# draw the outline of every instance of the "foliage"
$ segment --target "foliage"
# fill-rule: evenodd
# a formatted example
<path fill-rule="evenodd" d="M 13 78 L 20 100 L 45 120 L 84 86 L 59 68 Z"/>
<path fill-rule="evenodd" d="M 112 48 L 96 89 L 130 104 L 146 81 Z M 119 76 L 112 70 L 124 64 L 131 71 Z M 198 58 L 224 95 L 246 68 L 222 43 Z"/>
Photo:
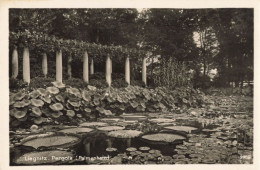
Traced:
<path fill-rule="evenodd" d="M 42 33 L 36 32 L 30 32 L 27 30 L 24 32 L 10 32 L 9 39 L 10 46 L 27 47 L 31 49 L 38 50 L 39 53 L 48 52 L 55 52 L 59 50 L 72 53 L 75 58 L 80 58 L 81 60 L 84 51 L 87 51 L 89 55 L 95 58 L 95 62 L 100 62 L 100 60 L 104 61 L 104 58 L 109 54 L 111 58 L 117 58 L 117 60 L 123 60 L 124 56 L 135 57 L 144 56 L 144 51 L 139 50 L 132 48 L 124 48 L 121 46 L 110 46 L 92 43 L 82 42 L 84 41 L 70 40 L 71 39 L 66 40 L 57 37 L 53 35 L 51 36 Z"/>
<path fill-rule="evenodd" d="M 112 80 L 112 85 L 111 83 L 112 87 L 117 88 L 123 87 L 124 88 L 128 86 L 128 85 L 125 80 L 126 79 L 117 79 L 113 81 Z"/>
<path fill-rule="evenodd" d="M 214 59 L 215 63 L 218 70 L 220 79 L 228 79 L 222 83 L 226 86 L 228 86 L 230 82 L 235 82 L 236 87 L 243 85 L 243 81 L 248 81 L 253 80 L 253 33 L 254 27 L 253 20 L 254 15 L 252 9 L 220 9 L 216 11 L 218 16 L 213 24 L 216 35 L 219 42 L 219 51 L 218 55 Z"/>
<path fill-rule="evenodd" d="M 76 88 L 87 88 L 88 84 L 83 81 L 82 79 L 76 78 L 71 78 L 67 80 L 64 80 L 64 85 L 65 83 L 67 87 L 68 86 Z"/>
<path fill-rule="evenodd" d="M 164 58 L 174 57 L 179 61 L 188 61 L 195 58 L 196 54 L 197 54 L 196 50 L 196 46 L 193 39 L 193 33 L 196 28 L 196 16 L 194 10 L 174 9 L 159 9 L 153 8 L 151 9 L 146 9 L 141 13 L 140 22 L 143 23 L 142 29 L 140 31 L 140 36 L 142 36 L 142 42 L 145 47 L 146 48 L 153 52 L 154 55 L 160 55 Z"/>
<path fill-rule="evenodd" d="M 105 89 L 101 89 L 91 88 L 94 86 L 87 86 L 87 89 L 77 88 L 73 88 L 69 86 L 58 88 L 51 86 L 46 88 L 40 88 L 27 91 L 20 91 L 17 93 L 10 93 L 10 115 L 11 127 L 19 126 L 21 122 L 25 121 L 28 123 L 24 126 L 30 126 L 33 122 L 39 124 L 46 122 L 48 120 L 62 122 L 64 123 L 68 121 L 70 122 L 84 120 L 99 117 L 115 115 L 118 115 L 124 112 L 161 112 L 174 111 L 177 107 L 186 106 L 197 107 L 204 103 L 203 94 L 198 91 L 193 89 L 179 88 L 171 91 L 165 88 L 148 89 L 136 86 L 129 86 L 125 88 L 115 89 L 117 88 Z M 69 114 L 72 109 L 76 114 Z"/>
<path fill-rule="evenodd" d="M 210 87 L 211 85 L 211 81 L 209 76 L 207 75 L 198 75 L 194 77 L 193 80 L 193 84 L 194 88 L 199 88 L 206 89 Z"/>
<path fill-rule="evenodd" d="M 190 82 L 191 76 L 189 72 L 187 72 L 187 66 L 183 63 L 177 61 L 171 58 L 167 60 L 165 59 L 161 59 L 162 62 L 157 69 L 160 69 L 155 73 L 154 78 L 154 82 L 156 86 L 164 86 L 170 89 L 172 89 L 176 87 L 177 86 L 189 86 L 190 84 Z"/>
<path fill-rule="evenodd" d="M 27 85 L 21 80 L 16 79 L 12 78 L 9 78 L 9 88 L 10 90 L 19 89 L 24 87 Z"/>
<path fill-rule="evenodd" d="M 231 88 L 233 87 L 226 88 L 228 87 L 216 88 L 212 87 L 204 91 L 206 94 L 215 95 L 223 95 L 227 96 L 236 95 L 240 96 L 242 95 L 249 96 L 253 96 L 253 86 L 246 86 L 242 88 L 240 87 L 235 87 Z"/>
<path fill-rule="evenodd" d="M 22 46 L 29 45 L 30 51 L 35 51 L 32 57 L 37 58 L 43 52 L 53 53 L 59 49 L 62 49 L 63 53 L 72 53 L 73 59 L 81 59 L 82 52 L 87 50 L 90 57 L 95 57 L 95 63 L 103 63 L 106 55 L 110 54 L 113 59 L 113 65 L 124 62 L 124 58 L 128 55 L 136 61 L 146 55 L 146 50 L 152 51 L 152 55 L 148 59 L 155 59 L 159 54 L 158 63 L 165 59 L 174 58 L 178 61 L 188 61 L 187 67 L 194 70 L 199 74 L 202 68 L 204 75 L 209 75 L 211 69 L 217 68 L 219 79 L 224 81 L 218 81 L 219 86 L 229 86 L 231 82 L 235 82 L 236 86 L 242 86 L 243 82 L 253 80 L 253 10 L 240 8 L 231 9 L 144 9 L 138 12 L 136 9 L 114 9 L 9 9 L 10 45 L 10 56 L 14 45 Z M 22 48 L 18 48 L 20 55 Z M 46 54 L 52 57 L 56 55 Z M 196 38 L 196 33 L 198 42 L 195 42 Z"/>

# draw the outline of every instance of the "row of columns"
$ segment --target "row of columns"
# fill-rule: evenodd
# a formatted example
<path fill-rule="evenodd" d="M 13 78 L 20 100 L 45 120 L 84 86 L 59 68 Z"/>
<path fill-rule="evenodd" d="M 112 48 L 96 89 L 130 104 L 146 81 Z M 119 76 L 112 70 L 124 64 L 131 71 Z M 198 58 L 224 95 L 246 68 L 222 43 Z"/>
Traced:
<path fill-rule="evenodd" d="M 30 83 L 30 64 L 29 49 L 30 48 L 26 47 L 23 50 L 23 78 L 24 82 L 29 83 Z M 62 51 L 60 50 L 56 52 L 56 81 L 61 82 L 62 82 Z M 83 55 L 83 81 L 87 83 L 89 82 L 89 63 L 88 54 L 86 50 Z M 17 47 L 14 47 L 14 49 L 12 55 L 12 78 L 16 78 L 18 75 L 18 56 Z M 106 60 L 106 83 L 107 81 L 109 87 L 111 86 L 112 80 L 112 61 L 110 56 L 108 53 Z M 125 63 L 125 80 L 130 86 L 130 58 L 126 56 Z M 43 52 L 42 63 L 42 69 L 44 77 L 47 77 L 48 70 L 47 59 L 47 54 Z M 146 79 L 146 64 L 147 56 L 143 58 L 142 65 L 142 80 L 145 84 L 146 85 L 147 84 Z M 70 79 L 72 77 L 71 70 L 71 64 L 72 58 L 70 54 L 69 56 L 67 66 L 68 69 L 67 72 Z M 93 58 L 91 58 L 90 71 L 90 75 L 94 74 L 94 62 Z"/>

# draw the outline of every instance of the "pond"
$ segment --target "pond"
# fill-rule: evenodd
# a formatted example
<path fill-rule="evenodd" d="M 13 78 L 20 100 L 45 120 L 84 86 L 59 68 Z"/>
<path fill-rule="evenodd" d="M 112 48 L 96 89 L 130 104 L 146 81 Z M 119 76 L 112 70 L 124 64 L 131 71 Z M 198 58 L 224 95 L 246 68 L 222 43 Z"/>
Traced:
<path fill-rule="evenodd" d="M 117 117 L 99 119 L 92 122 L 84 122 L 76 126 L 57 126 L 49 127 L 48 133 L 31 135 L 30 133 L 20 134 L 14 133 L 10 134 L 11 143 L 13 144 L 10 148 L 10 165 L 15 165 L 56 164 L 64 164 L 68 165 L 73 164 L 213 164 L 252 163 L 253 159 L 253 125 L 252 110 L 246 110 L 245 106 L 237 109 L 235 113 L 218 107 L 214 114 L 205 109 L 201 109 L 201 115 L 187 114 L 159 113 L 139 114 L 128 114 Z M 67 140 L 69 144 L 65 144 Z M 222 112 L 217 111 L 222 109 Z M 62 137 L 67 139 L 61 139 Z"/>

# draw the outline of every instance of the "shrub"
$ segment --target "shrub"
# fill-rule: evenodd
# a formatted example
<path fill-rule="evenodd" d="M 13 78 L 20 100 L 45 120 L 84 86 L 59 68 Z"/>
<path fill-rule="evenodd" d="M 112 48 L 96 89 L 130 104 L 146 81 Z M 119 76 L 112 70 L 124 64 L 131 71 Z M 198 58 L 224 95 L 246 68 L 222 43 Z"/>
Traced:
<path fill-rule="evenodd" d="M 52 86 L 51 82 L 54 82 L 55 80 L 54 78 L 50 78 L 46 77 L 48 78 L 40 77 L 36 77 L 32 79 L 31 80 L 31 81 L 29 85 L 29 88 L 35 89 L 38 88 L 45 88 L 49 86 Z"/>
<path fill-rule="evenodd" d="M 21 88 L 23 88 L 27 86 L 28 85 L 21 80 L 16 79 L 12 78 L 10 78 L 9 81 L 9 86 L 10 90 L 15 90 L 16 89 L 17 90 Z"/>
<path fill-rule="evenodd" d="M 132 80 L 131 83 L 132 86 L 136 86 L 145 87 L 145 83 L 143 81 L 137 80 Z"/>
<path fill-rule="evenodd" d="M 64 80 L 64 84 L 66 84 L 66 86 L 70 86 L 76 88 L 86 88 L 88 84 L 83 81 L 82 79 L 76 78 L 70 78 L 72 79 Z"/>
<path fill-rule="evenodd" d="M 112 82 L 111 86 L 115 88 L 124 88 L 128 86 L 128 85 L 124 79 L 116 79 L 113 81 Z"/>
<path fill-rule="evenodd" d="M 210 87 L 211 85 L 211 81 L 209 76 L 207 75 L 198 75 L 200 76 L 196 76 L 193 80 L 193 85 L 195 88 L 199 88 L 206 89 Z"/>

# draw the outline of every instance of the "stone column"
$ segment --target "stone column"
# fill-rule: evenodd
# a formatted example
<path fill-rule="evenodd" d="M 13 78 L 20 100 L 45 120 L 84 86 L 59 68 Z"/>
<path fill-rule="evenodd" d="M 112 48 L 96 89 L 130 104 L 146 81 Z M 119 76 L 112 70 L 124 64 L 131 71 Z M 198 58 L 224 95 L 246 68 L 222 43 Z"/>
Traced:
<path fill-rule="evenodd" d="M 18 75 L 18 57 L 17 46 L 15 46 L 13 50 L 12 57 L 12 78 L 16 79 Z"/>
<path fill-rule="evenodd" d="M 147 58 L 145 57 L 143 58 L 142 69 L 142 81 L 144 82 L 145 86 L 147 85 L 147 81 L 146 70 L 146 62 Z"/>
<path fill-rule="evenodd" d="M 47 54 L 45 53 L 43 53 L 42 62 L 42 68 L 43 74 L 45 78 L 47 77 L 48 69 L 47 58 Z"/>
<path fill-rule="evenodd" d="M 107 82 L 109 87 L 110 87 L 112 82 L 111 78 L 112 68 L 111 69 L 112 65 L 112 61 L 109 54 L 108 56 L 107 54 L 106 65 L 106 82 Z"/>
<path fill-rule="evenodd" d="M 23 51 L 23 78 L 24 82 L 28 83 L 29 85 L 30 81 L 30 63 L 29 52 L 29 48 L 27 47 L 25 47 Z"/>
<path fill-rule="evenodd" d="M 89 83 L 89 67 L 88 58 L 88 54 L 86 50 L 83 57 L 83 81 L 87 83 Z"/>
<path fill-rule="evenodd" d="M 125 80 L 128 84 L 129 86 L 130 84 L 130 61 L 128 56 L 125 61 Z"/>
<path fill-rule="evenodd" d="M 67 72 L 69 80 L 71 77 L 72 79 L 72 67 L 71 66 L 72 58 L 71 54 L 69 54 L 67 62 Z"/>
<path fill-rule="evenodd" d="M 92 76 L 94 73 L 94 60 L 92 56 L 91 60 L 90 73 Z"/>
<path fill-rule="evenodd" d="M 62 51 L 60 50 L 56 52 L 56 81 L 61 82 L 62 82 Z"/>

